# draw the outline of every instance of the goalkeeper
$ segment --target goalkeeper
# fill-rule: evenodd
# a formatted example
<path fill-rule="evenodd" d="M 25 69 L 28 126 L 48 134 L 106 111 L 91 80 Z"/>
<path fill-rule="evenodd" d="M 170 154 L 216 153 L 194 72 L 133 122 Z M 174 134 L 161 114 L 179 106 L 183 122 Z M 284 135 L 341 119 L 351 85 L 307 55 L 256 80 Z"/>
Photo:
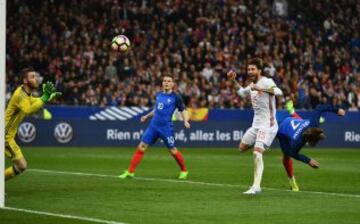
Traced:
<path fill-rule="evenodd" d="M 34 69 L 32 68 L 26 68 L 21 71 L 22 85 L 17 88 L 13 94 L 7 106 L 5 114 L 5 155 L 12 160 L 12 166 L 5 169 L 5 180 L 8 180 L 25 171 L 27 167 L 27 163 L 20 148 L 15 142 L 15 138 L 19 124 L 21 123 L 25 116 L 29 116 L 42 108 L 45 103 L 49 102 L 62 95 L 60 92 L 56 92 L 54 85 L 50 82 L 43 84 L 43 93 L 41 97 L 33 97 L 32 92 L 38 88 L 39 84 L 38 78 Z"/>

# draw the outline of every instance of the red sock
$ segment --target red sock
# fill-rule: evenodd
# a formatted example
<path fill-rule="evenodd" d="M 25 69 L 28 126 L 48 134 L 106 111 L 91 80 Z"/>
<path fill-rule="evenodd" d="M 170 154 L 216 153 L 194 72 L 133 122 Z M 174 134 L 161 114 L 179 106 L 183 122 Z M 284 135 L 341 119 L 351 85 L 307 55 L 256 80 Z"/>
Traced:
<path fill-rule="evenodd" d="M 138 149 L 135 152 L 131 161 L 131 163 L 128 170 L 131 173 L 133 173 L 135 170 L 137 166 L 141 161 L 144 154 L 144 152 Z"/>
<path fill-rule="evenodd" d="M 177 162 L 182 172 L 183 171 L 187 171 L 187 168 L 186 170 L 184 159 L 182 155 L 178 150 L 176 154 L 172 154 L 172 155 Z"/>
<path fill-rule="evenodd" d="M 291 114 L 292 117 L 298 119 L 302 119 L 300 115 L 299 115 L 295 112 Z"/>
<path fill-rule="evenodd" d="M 284 155 L 283 158 L 283 164 L 289 178 L 292 178 L 294 176 L 293 171 L 293 162 L 291 158 L 287 156 Z"/>

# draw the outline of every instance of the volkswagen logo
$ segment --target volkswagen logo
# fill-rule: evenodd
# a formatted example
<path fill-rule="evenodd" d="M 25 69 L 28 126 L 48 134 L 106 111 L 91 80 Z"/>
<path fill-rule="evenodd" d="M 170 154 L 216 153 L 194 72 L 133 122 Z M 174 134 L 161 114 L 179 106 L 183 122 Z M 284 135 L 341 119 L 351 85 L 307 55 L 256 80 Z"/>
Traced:
<path fill-rule="evenodd" d="M 73 130 L 70 124 L 64 122 L 62 123 L 57 124 L 54 131 L 54 135 L 56 139 L 59 143 L 66 143 L 70 142 L 73 136 Z"/>
<path fill-rule="evenodd" d="M 33 141 L 36 137 L 36 130 L 35 126 L 31 123 L 29 122 L 25 122 L 21 124 L 18 129 L 18 133 L 17 133 L 20 140 L 25 143 L 29 143 Z"/>

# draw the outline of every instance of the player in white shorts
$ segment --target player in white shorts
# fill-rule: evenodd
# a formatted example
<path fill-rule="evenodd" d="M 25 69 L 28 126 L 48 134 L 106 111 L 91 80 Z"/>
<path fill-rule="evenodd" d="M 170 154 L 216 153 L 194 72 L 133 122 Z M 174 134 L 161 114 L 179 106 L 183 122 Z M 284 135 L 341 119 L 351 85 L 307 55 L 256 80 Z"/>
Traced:
<path fill-rule="evenodd" d="M 249 60 L 247 67 L 248 75 L 252 82 L 251 84 L 244 88 L 236 81 L 236 73 L 230 70 L 227 74 L 228 78 L 233 81 L 238 89 L 237 93 L 242 97 L 250 95 L 254 114 L 252 126 L 247 130 L 239 145 L 239 150 L 243 152 L 254 146 L 253 154 L 254 158 L 254 179 L 253 184 L 250 189 L 244 192 L 244 194 L 255 194 L 261 192 L 261 181 L 264 168 L 263 158 L 262 155 L 264 151 L 270 147 L 276 135 L 278 128 L 276 117 L 276 106 L 275 97 L 283 94 L 281 90 L 276 85 L 273 80 L 262 75 L 263 63 L 260 58 L 256 58 Z"/>

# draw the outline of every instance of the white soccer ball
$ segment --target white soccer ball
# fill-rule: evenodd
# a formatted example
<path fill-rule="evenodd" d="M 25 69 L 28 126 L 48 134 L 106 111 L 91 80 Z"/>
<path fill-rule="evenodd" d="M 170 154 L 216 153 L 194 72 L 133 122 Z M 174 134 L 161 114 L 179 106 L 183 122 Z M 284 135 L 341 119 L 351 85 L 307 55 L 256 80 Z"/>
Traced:
<path fill-rule="evenodd" d="M 119 35 L 117 36 L 116 36 L 112 39 L 111 48 L 115 51 L 125 52 L 126 51 L 130 48 L 130 42 L 129 38 L 124 35 Z"/>

